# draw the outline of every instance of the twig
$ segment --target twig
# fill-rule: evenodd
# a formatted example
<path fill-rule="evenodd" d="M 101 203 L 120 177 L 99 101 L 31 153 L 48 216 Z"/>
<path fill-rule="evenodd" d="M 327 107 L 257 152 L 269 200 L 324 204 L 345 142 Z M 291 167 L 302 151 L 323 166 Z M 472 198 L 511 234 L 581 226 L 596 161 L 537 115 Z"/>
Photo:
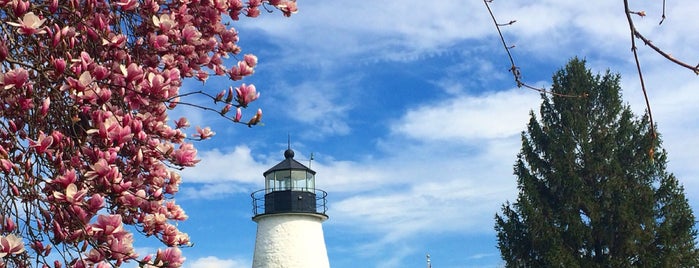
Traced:
<path fill-rule="evenodd" d="M 664 21 L 666 17 L 665 13 L 666 9 L 666 0 L 663 0 L 662 5 L 662 11 L 661 22 L 660 20 L 659 25 L 661 25 Z"/>
<path fill-rule="evenodd" d="M 645 85 L 638 55 L 637 50 L 635 39 L 637 37 L 644 41 L 648 46 L 651 42 L 644 38 L 640 34 L 636 29 L 631 17 L 632 11 L 629 9 L 628 0 L 624 0 L 625 13 L 629 26 L 631 36 L 631 49 L 633 53 L 641 86 L 645 101 L 647 109 L 650 122 L 650 129 L 652 137 L 652 142 L 650 150 L 650 155 L 652 159 L 653 155 L 653 150 L 657 136 L 654 125 L 651 108 Z M 658 49 L 655 50 L 662 54 L 665 53 Z"/>
<path fill-rule="evenodd" d="M 650 40 L 644 36 L 633 26 L 631 30 L 634 36 L 639 39 L 643 41 L 646 46 L 648 46 L 654 50 L 659 54 L 664 57 L 668 60 L 678 65 L 686 68 L 693 71 L 695 74 L 699 75 L 699 65 L 694 66 L 679 60 L 675 58 L 671 55 L 653 44 L 651 40 Z M 630 15 L 626 15 L 628 16 L 630 21 Z M 625 0 L 625 4 L 626 2 L 628 0 Z"/>
<path fill-rule="evenodd" d="M 496 28 L 500 38 L 502 44 L 507 54 L 511 64 L 510 72 L 512 72 L 515 81 L 518 87 L 523 87 L 545 94 L 550 94 L 554 96 L 565 97 L 584 97 L 587 95 L 572 95 L 553 92 L 544 88 L 535 87 L 528 84 L 522 81 L 521 76 L 521 72 L 519 68 L 515 63 L 510 49 L 515 47 L 514 45 L 508 46 L 501 31 L 500 26 L 508 26 L 514 24 L 517 20 L 512 20 L 507 23 L 502 24 L 498 23 L 496 18 L 489 5 L 493 0 L 483 0 L 486 6 Z"/>

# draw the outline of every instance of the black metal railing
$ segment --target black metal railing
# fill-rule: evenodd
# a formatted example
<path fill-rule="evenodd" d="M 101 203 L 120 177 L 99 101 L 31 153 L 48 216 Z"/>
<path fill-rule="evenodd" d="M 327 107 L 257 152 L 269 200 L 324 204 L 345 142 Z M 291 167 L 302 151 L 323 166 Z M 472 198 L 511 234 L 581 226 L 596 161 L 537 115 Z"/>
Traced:
<path fill-rule="evenodd" d="M 327 209 L 327 192 L 319 189 L 297 188 L 289 188 L 282 191 L 269 191 L 266 189 L 259 190 L 252 193 L 251 196 L 253 204 L 253 215 L 257 216 L 261 214 L 267 214 L 291 212 L 312 213 L 326 215 Z M 277 194 L 284 194 L 286 193 L 302 193 L 311 195 L 315 197 L 314 208 L 301 208 L 293 206 L 282 208 L 276 207 L 274 208 L 268 207 L 272 204 L 276 203 L 266 199 L 271 196 L 273 197 Z"/>

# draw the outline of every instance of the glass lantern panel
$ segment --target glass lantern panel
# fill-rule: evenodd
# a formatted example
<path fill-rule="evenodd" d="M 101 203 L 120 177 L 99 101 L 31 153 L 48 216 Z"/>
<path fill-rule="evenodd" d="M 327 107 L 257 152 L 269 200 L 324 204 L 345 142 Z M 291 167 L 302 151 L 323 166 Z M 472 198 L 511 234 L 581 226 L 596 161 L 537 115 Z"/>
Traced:
<path fill-rule="evenodd" d="M 294 190 L 301 191 L 305 191 L 307 190 L 306 179 L 306 171 L 304 170 L 292 170 L 292 181 Z"/>
<path fill-rule="evenodd" d="M 306 182 L 308 189 L 310 192 L 314 192 L 315 188 L 315 179 L 313 174 L 309 172 L 307 172 L 306 177 Z"/>
<path fill-rule="evenodd" d="M 275 191 L 278 191 L 289 190 L 291 186 L 291 171 L 289 170 L 283 170 L 279 171 L 276 171 L 275 174 L 277 183 L 277 187 L 275 187 Z"/>
<path fill-rule="evenodd" d="M 272 191 L 274 191 L 275 181 L 274 173 L 273 172 L 269 174 L 268 174 L 265 179 L 265 187 L 266 191 L 264 192 L 268 193 Z"/>

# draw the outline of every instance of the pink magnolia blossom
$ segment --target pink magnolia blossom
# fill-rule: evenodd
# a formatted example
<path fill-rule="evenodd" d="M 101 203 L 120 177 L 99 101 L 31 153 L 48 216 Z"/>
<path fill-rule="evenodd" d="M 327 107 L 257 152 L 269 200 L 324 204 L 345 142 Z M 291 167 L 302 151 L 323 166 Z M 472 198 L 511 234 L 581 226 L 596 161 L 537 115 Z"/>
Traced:
<path fill-rule="evenodd" d="M 100 159 L 95 163 L 90 166 L 90 170 L 85 173 L 85 179 L 91 180 L 101 178 L 105 179 L 114 177 L 118 171 L 113 168 L 105 159 Z"/>
<path fill-rule="evenodd" d="M 195 44 L 198 42 L 202 35 L 196 28 L 190 25 L 183 28 L 181 35 L 184 40 L 191 44 Z"/>
<path fill-rule="evenodd" d="M 171 247 L 161 251 L 159 250 L 156 255 L 156 260 L 158 260 L 155 265 L 159 266 L 162 265 L 166 265 L 163 267 L 180 267 L 185 259 L 181 254 L 181 250 L 177 247 Z"/>
<path fill-rule="evenodd" d="M 0 82 L 5 85 L 5 89 L 17 88 L 21 88 L 25 86 L 28 82 L 29 74 L 26 69 L 19 67 L 21 68 L 14 69 L 9 71 L 3 75 L 0 75 Z"/>
<path fill-rule="evenodd" d="M 173 152 L 172 157 L 174 163 L 181 166 L 192 166 L 201 160 L 196 159 L 197 150 L 193 146 L 191 143 L 183 143 L 178 149 Z"/>
<path fill-rule="evenodd" d="M 101 195 L 97 194 L 93 194 L 89 199 L 87 205 L 88 203 L 88 209 L 93 213 L 95 213 L 100 209 L 104 207 L 105 201 L 103 197 Z"/>
<path fill-rule="evenodd" d="M 256 6 L 254 7 L 250 7 L 246 9 L 246 16 L 249 17 L 253 18 L 258 17 L 261 13 L 260 9 Z"/>
<path fill-rule="evenodd" d="M 79 77 L 78 79 L 73 79 L 75 78 L 69 77 L 67 80 L 69 87 L 78 91 L 79 92 L 85 91 L 86 88 L 93 82 L 93 78 L 91 74 L 88 72 L 83 72 Z"/>
<path fill-rule="evenodd" d="M 0 39 L 0 61 L 2 61 L 6 60 L 9 55 L 9 49 L 6 44 L 5 41 Z"/>
<path fill-rule="evenodd" d="M 6 236 L 0 236 L 0 257 L 4 257 L 8 255 L 19 254 L 25 251 L 23 239 L 19 237 L 14 234 L 10 234 Z"/>
<path fill-rule="evenodd" d="M 150 43 L 159 51 L 167 51 L 168 47 L 170 44 L 170 40 L 168 36 L 166 35 L 155 35 L 150 38 Z"/>
<path fill-rule="evenodd" d="M 115 215 L 99 215 L 96 222 L 90 225 L 91 229 L 94 230 L 98 242 L 102 243 L 105 247 L 109 249 L 115 259 L 122 261 L 137 257 L 133 247 L 133 235 L 124 229 L 121 215 Z"/>
<path fill-rule="evenodd" d="M 103 137 L 108 138 L 109 141 L 118 146 L 120 146 L 129 141 L 134 136 L 129 126 L 122 126 L 115 118 L 111 118 L 106 122 L 99 125 L 98 133 Z"/>
<path fill-rule="evenodd" d="M 240 122 L 240 121 L 242 117 L 242 110 L 239 106 L 236 110 L 236 114 L 234 118 L 234 122 Z"/>
<path fill-rule="evenodd" d="M 110 74 L 110 72 L 106 67 L 102 66 L 95 66 L 91 73 L 91 74 L 95 80 L 102 80 L 107 78 Z"/>
<path fill-rule="evenodd" d="M 165 193 L 169 194 L 173 194 L 179 191 L 179 186 L 181 183 L 181 177 L 179 173 L 172 171 L 168 173 L 168 176 L 169 180 L 168 180 L 166 185 L 165 186 Z"/>
<path fill-rule="evenodd" d="M 167 223 L 163 225 L 163 234 L 162 238 L 165 243 L 169 245 L 177 246 L 184 245 L 189 245 L 190 243 L 188 235 L 179 231 L 176 226 Z M 186 215 L 184 218 L 186 219 Z"/>
<path fill-rule="evenodd" d="M 230 103 L 233 100 L 234 96 L 234 90 L 232 86 L 230 88 L 229 86 L 227 93 L 225 101 L 226 103 Z M 236 93 L 237 95 L 237 92 Z"/>
<path fill-rule="evenodd" d="M 254 71 L 253 67 L 249 66 L 247 62 L 245 61 L 239 61 L 237 65 L 237 66 L 232 67 L 229 73 L 230 78 L 235 81 L 240 80 L 244 77 L 252 75 Z"/>
<path fill-rule="evenodd" d="M 211 76 L 227 76 L 237 81 L 253 74 L 258 63 L 257 57 L 243 52 L 238 44 L 240 36 L 229 19 L 238 20 L 240 15 L 259 16 L 263 8 L 276 8 L 286 16 L 295 10 L 295 2 L 286 0 L 231 0 L 189 1 L 119 0 L 112 1 L 0 0 L 8 19 L 6 27 L 0 27 L 0 65 L 7 67 L 0 72 L 0 104 L 5 137 L 0 148 L 0 185 L 4 185 L 9 199 L 22 200 L 22 206 L 4 206 L 0 214 L 14 217 L 1 217 L 0 255 L 0 266 L 23 267 L 123 267 L 139 258 L 133 248 L 134 234 L 144 239 L 154 237 L 166 247 L 190 244 L 188 235 L 178 229 L 177 222 L 187 219 L 187 214 L 173 201 L 182 182 L 179 170 L 197 164 L 196 150 L 184 130 L 189 124 L 185 117 L 171 122 L 169 109 L 176 109 L 196 97 L 211 98 L 212 106 L 195 106 L 224 115 L 236 108 L 232 121 L 241 122 L 244 108 L 260 96 L 253 85 L 242 85 L 218 92 L 209 89 L 193 92 L 183 86 L 184 80 L 190 78 L 204 82 Z M 147 256 L 142 264 L 179 268 L 184 260 L 178 248 L 169 248 Z M 209 139 L 216 133 L 209 128 L 198 127 L 193 135 L 195 139 Z M 260 110 L 246 123 L 250 126 L 260 123 L 262 114 Z M 232 57 L 240 60 L 231 63 L 227 59 Z M 25 250 L 24 241 L 32 245 Z"/>
<path fill-rule="evenodd" d="M 167 14 L 163 14 L 159 16 L 160 17 L 154 15 L 152 18 L 153 22 L 154 25 L 160 29 L 163 33 L 167 33 L 168 32 L 176 25 L 176 21 L 175 21 Z"/>
<path fill-rule="evenodd" d="M 223 98 L 225 95 L 226 91 L 224 90 L 220 92 L 219 92 L 214 99 L 215 102 L 219 102 L 223 100 Z"/>
<path fill-rule="evenodd" d="M 13 1 L 12 1 L 15 6 L 14 7 L 14 14 L 17 16 L 19 16 L 26 13 L 27 10 L 29 9 L 30 5 L 29 1 L 17 0 Z"/>
<path fill-rule="evenodd" d="M 133 62 L 126 67 L 120 64 L 120 68 L 121 72 L 124 76 L 127 82 L 138 81 L 142 79 L 143 79 L 143 69 Z"/>
<path fill-rule="evenodd" d="M 6 22 L 13 26 L 18 27 L 17 32 L 24 35 L 45 34 L 46 30 L 40 28 L 44 23 L 47 19 L 41 19 L 32 12 L 27 12 L 29 13 L 25 13 L 21 20 L 17 23 L 13 22 Z"/>
<path fill-rule="evenodd" d="M 66 63 L 64 59 L 63 58 L 59 58 L 57 59 L 53 59 L 52 62 L 55 68 L 57 74 L 61 74 L 65 71 L 66 67 Z"/>
<path fill-rule="evenodd" d="M 242 84 L 241 86 L 236 88 L 237 95 L 236 100 L 242 107 L 247 107 L 248 104 L 256 100 L 260 95 L 261 94 L 256 91 L 256 89 L 254 85 L 248 85 Z"/>
<path fill-rule="evenodd" d="M 128 232 L 124 230 L 122 223 L 122 219 L 121 215 L 117 215 L 111 214 L 113 215 L 99 215 L 97 218 L 97 222 L 91 225 L 93 228 L 98 231 L 103 235 L 108 236 L 114 236 L 115 238 L 119 238 L 127 234 Z"/>
<path fill-rule="evenodd" d="M 261 0 L 249 0 L 248 3 L 248 7 L 260 7 L 258 6 L 262 5 L 263 1 Z"/>
<path fill-rule="evenodd" d="M 110 38 L 108 39 L 103 39 L 102 44 L 105 45 L 109 45 L 114 47 L 121 48 L 127 43 L 126 36 L 122 34 L 116 34 L 110 33 Z"/>
<path fill-rule="evenodd" d="M 292 14 L 294 14 L 298 11 L 295 0 L 269 0 L 269 4 L 276 7 L 282 11 L 284 15 L 288 17 Z"/>
<path fill-rule="evenodd" d="M 61 184 L 60 185 L 63 187 L 68 187 L 68 185 L 73 184 L 77 179 L 76 171 L 74 169 L 70 169 L 70 170 L 65 171 L 65 173 L 59 176 L 50 182 Z"/>
<path fill-rule="evenodd" d="M 230 29 L 226 31 L 221 33 L 221 39 L 222 43 L 226 46 L 235 46 L 235 44 L 238 40 L 238 35 L 237 31 L 234 30 L 236 29 Z M 251 54 L 246 54 L 246 55 L 255 56 Z M 256 61 L 256 56 L 255 59 Z"/>
<path fill-rule="evenodd" d="M 232 104 L 226 104 L 222 109 L 220 113 L 223 115 L 227 114 L 233 106 Z"/>
<path fill-rule="evenodd" d="M 194 137 L 196 137 L 202 140 L 208 139 L 214 136 L 216 133 L 212 131 L 210 127 L 206 127 L 202 129 L 201 127 L 197 126 L 196 131 L 197 129 L 197 134 L 194 134 Z"/>
<path fill-rule="evenodd" d="M 198 73 L 197 71 L 196 78 L 200 81 L 204 82 L 208 79 L 209 75 L 209 74 L 203 71 L 199 71 Z"/>
<path fill-rule="evenodd" d="M 48 112 L 50 104 L 50 98 L 45 98 L 42 103 L 42 105 L 40 111 L 40 115 L 42 116 L 46 116 Z"/>
<path fill-rule="evenodd" d="M 257 112 L 247 123 L 249 127 L 253 125 L 257 125 L 261 120 L 262 118 L 262 110 L 260 109 L 259 108 Z"/>
<path fill-rule="evenodd" d="M 87 190 L 83 189 L 79 191 L 78 192 L 77 187 L 74 183 L 70 183 L 67 188 L 66 186 L 65 193 L 62 193 L 57 191 L 53 193 L 53 196 L 56 200 L 63 201 L 67 202 L 72 204 L 81 202 L 84 196 L 85 196 L 86 191 Z"/>
<path fill-rule="evenodd" d="M 14 165 L 10 160 L 6 159 L 0 159 L 0 167 L 4 172 L 8 172 L 12 171 L 12 168 Z"/>
<path fill-rule="evenodd" d="M 49 147 L 53 146 L 53 137 L 45 134 L 41 131 L 38 138 L 36 141 L 32 140 L 29 140 L 29 146 L 30 148 L 34 148 L 38 153 L 43 153 L 47 152 Z"/>
<path fill-rule="evenodd" d="M 244 55 L 244 60 L 247 65 L 252 68 L 254 68 L 257 64 L 258 60 L 256 56 L 251 54 L 248 54 Z"/>
<path fill-rule="evenodd" d="M 298 10 L 297 5 L 295 1 L 285 1 L 287 2 L 283 5 L 279 5 L 277 6 L 283 13 L 286 17 L 292 16 L 290 15 L 298 12 Z"/>
<path fill-rule="evenodd" d="M 80 60 L 79 58 L 80 65 L 84 71 L 85 70 L 86 70 L 93 65 L 94 61 L 90 55 L 90 54 L 85 51 L 81 51 L 80 54 Z"/>
<path fill-rule="evenodd" d="M 15 230 L 16 226 L 15 222 L 9 217 L 8 216 L 5 220 L 5 223 L 3 227 L 3 231 L 8 232 L 12 232 Z"/>
<path fill-rule="evenodd" d="M 180 129 L 181 128 L 185 128 L 189 127 L 189 122 L 186 117 L 182 117 L 175 121 L 175 124 L 176 128 Z"/>
<path fill-rule="evenodd" d="M 122 8 L 124 10 L 132 10 L 139 6 L 139 5 L 138 1 L 134 0 L 118 0 L 120 1 L 116 1 L 116 4 Z"/>

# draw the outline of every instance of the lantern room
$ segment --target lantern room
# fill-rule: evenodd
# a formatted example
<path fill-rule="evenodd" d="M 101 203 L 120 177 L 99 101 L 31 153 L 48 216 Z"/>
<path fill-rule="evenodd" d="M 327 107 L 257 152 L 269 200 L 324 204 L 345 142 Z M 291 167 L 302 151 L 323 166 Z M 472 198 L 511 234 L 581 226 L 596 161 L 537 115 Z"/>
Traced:
<path fill-rule="evenodd" d="M 315 172 L 293 159 L 294 153 L 292 149 L 287 149 L 284 153 L 285 159 L 281 162 L 262 174 L 265 178 L 265 189 L 267 193 L 278 191 L 297 191 L 314 192 L 315 188 Z"/>
<path fill-rule="evenodd" d="M 265 188 L 252 194 L 253 202 L 253 207 L 256 217 L 260 215 L 282 213 L 311 213 L 321 215 L 325 217 L 326 203 L 326 192 L 315 188 L 315 176 L 316 172 L 293 159 L 294 155 L 294 151 L 289 148 L 284 153 L 285 159 L 262 174 L 265 180 Z"/>

